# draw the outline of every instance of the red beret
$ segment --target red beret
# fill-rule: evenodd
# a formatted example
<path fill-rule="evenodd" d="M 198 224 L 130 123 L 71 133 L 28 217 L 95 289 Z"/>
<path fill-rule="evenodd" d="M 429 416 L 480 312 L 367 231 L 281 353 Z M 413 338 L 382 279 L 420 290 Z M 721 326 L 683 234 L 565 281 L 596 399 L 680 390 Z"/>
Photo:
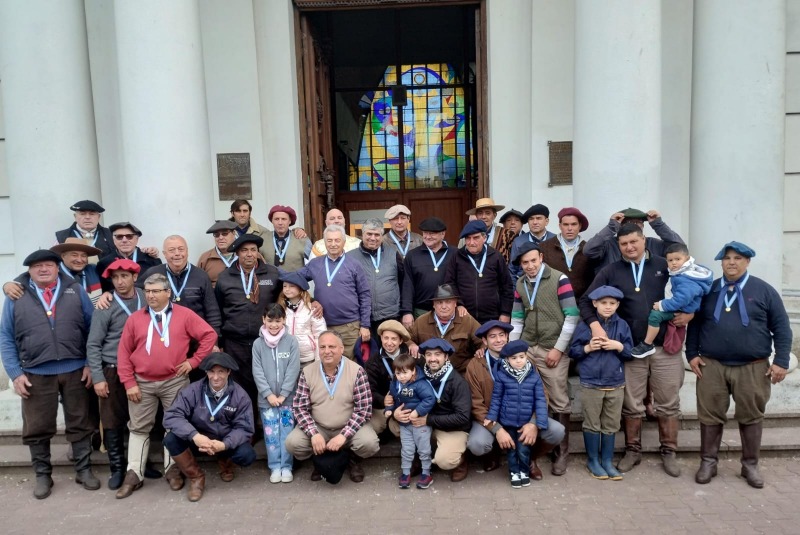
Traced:
<path fill-rule="evenodd" d="M 296 223 L 297 217 L 295 210 L 288 206 L 276 205 L 270 209 L 268 216 L 268 220 L 272 221 L 273 215 L 277 212 L 283 212 L 289 215 L 290 221 L 290 225 L 294 225 Z"/>
<path fill-rule="evenodd" d="M 589 224 L 588 220 L 584 214 L 578 209 L 574 207 L 565 207 L 558 212 L 559 223 L 563 217 L 568 216 L 576 216 L 580 224 L 580 231 L 582 232 L 588 229 Z"/>
<path fill-rule="evenodd" d="M 139 265 L 131 260 L 124 258 L 114 260 L 103 272 L 102 275 L 103 278 L 109 278 L 112 271 L 119 270 L 123 270 L 128 271 L 134 273 L 139 273 L 141 269 Z"/>

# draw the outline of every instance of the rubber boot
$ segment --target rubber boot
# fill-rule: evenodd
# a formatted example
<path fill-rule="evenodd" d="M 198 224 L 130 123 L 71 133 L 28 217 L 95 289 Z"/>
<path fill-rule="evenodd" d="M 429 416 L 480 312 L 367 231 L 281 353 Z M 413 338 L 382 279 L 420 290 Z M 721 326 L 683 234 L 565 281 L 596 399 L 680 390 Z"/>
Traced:
<path fill-rule="evenodd" d="M 608 479 L 608 475 L 599 462 L 600 448 L 600 444 L 601 434 L 588 431 L 583 431 L 583 436 L 587 458 L 587 468 L 592 477 L 596 479 L 604 480 Z"/>
<path fill-rule="evenodd" d="M 618 470 L 623 473 L 630 471 L 641 462 L 641 432 L 642 418 L 630 418 L 626 417 L 624 420 L 624 428 L 626 447 L 625 453 L 623 457 L 617 465 Z"/>
<path fill-rule="evenodd" d="M 754 488 L 760 489 L 764 487 L 764 480 L 759 471 L 758 466 L 759 457 L 762 434 L 762 422 L 748 425 L 739 424 L 739 428 L 742 445 L 741 470 L 741 476 L 744 477 L 749 485 Z"/>
<path fill-rule="evenodd" d="M 600 441 L 600 464 L 610 480 L 617 481 L 622 480 L 623 478 L 622 474 L 613 466 L 613 460 L 615 441 L 615 434 L 601 434 Z"/>
<path fill-rule="evenodd" d="M 365 476 L 363 468 L 361 464 L 361 458 L 357 455 L 351 451 L 350 453 L 349 466 L 349 476 L 351 481 L 355 483 L 363 482 Z"/>
<path fill-rule="evenodd" d="M 35 474 L 35 486 L 33 494 L 36 499 L 46 499 L 51 493 L 51 489 L 53 486 L 50 447 L 50 441 L 29 444 L 32 464 Z"/>
<path fill-rule="evenodd" d="M 555 445 L 547 443 L 537 438 L 537 439 L 531 451 L 531 458 L 529 467 L 530 473 L 530 477 L 532 480 L 539 481 L 543 479 L 543 474 L 540 467 L 538 466 L 537 459 L 550 453 L 554 449 Z"/>
<path fill-rule="evenodd" d="M 124 428 L 116 429 L 105 429 L 103 438 L 109 461 L 110 476 L 108 480 L 108 488 L 112 490 L 116 490 L 120 488 L 124 480 L 126 474 L 127 462 L 124 441 Z"/>
<path fill-rule="evenodd" d="M 205 484 L 205 473 L 199 466 L 194 456 L 188 447 L 184 452 L 176 456 L 172 456 L 172 458 L 182 474 L 189 479 L 189 488 L 187 493 L 187 497 L 190 502 L 197 502 L 202 498 Z"/>
<path fill-rule="evenodd" d="M 681 469 L 677 462 L 677 444 L 679 425 L 679 421 L 677 417 L 671 417 L 659 416 L 658 421 L 660 444 L 660 451 L 662 459 L 664 471 L 669 475 L 673 477 L 680 477 Z"/>
<path fill-rule="evenodd" d="M 563 440 L 553 451 L 555 455 L 551 470 L 551 474 L 558 476 L 566 474 L 569 451 L 570 423 L 570 413 L 556 413 L 555 415 L 557 420 L 564 426 L 565 432 Z"/>
<path fill-rule="evenodd" d="M 717 474 L 718 454 L 723 433 L 723 424 L 710 425 L 700 424 L 701 446 L 701 464 L 695 476 L 696 483 L 701 484 L 708 484 Z"/>
<path fill-rule="evenodd" d="M 94 475 L 91 468 L 92 439 L 91 435 L 73 443 L 72 442 L 74 458 L 74 467 L 76 472 L 75 483 L 83 485 L 84 489 L 89 490 L 97 490 L 101 487 L 101 483 Z"/>

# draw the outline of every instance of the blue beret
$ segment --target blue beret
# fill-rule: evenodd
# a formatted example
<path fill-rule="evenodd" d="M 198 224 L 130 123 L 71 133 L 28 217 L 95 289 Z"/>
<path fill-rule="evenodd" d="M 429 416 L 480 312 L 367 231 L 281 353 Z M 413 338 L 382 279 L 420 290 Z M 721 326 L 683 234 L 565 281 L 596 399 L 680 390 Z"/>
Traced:
<path fill-rule="evenodd" d="M 296 286 L 300 288 L 305 291 L 308 291 L 310 287 L 306 279 L 295 272 L 281 272 L 279 279 L 280 281 L 287 282 Z"/>
<path fill-rule="evenodd" d="M 514 355 L 518 353 L 527 353 L 529 347 L 527 343 L 521 340 L 516 340 L 509 343 L 504 346 L 500 353 L 500 358 L 507 358 Z"/>
<path fill-rule="evenodd" d="M 597 288 L 588 294 L 588 298 L 592 300 L 597 300 L 601 299 L 605 297 L 612 297 L 619 300 L 623 299 L 624 295 L 622 291 L 612 286 L 604 285 Z"/>
<path fill-rule="evenodd" d="M 748 246 L 740 242 L 736 241 L 732 241 L 725 244 L 716 256 L 714 260 L 722 260 L 726 253 L 728 249 L 732 249 L 738 253 L 748 258 L 756 257 L 756 252 Z"/>
<path fill-rule="evenodd" d="M 462 238 L 478 233 L 487 233 L 487 229 L 486 224 L 479 220 L 474 220 L 476 221 L 471 221 L 466 224 L 461 232 L 459 237 Z"/>
<path fill-rule="evenodd" d="M 537 243 L 531 242 L 524 242 L 516 255 L 512 260 L 512 264 L 516 266 L 520 266 L 522 256 L 529 252 L 534 251 L 539 251 L 541 254 L 541 249 Z"/>
<path fill-rule="evenodd" d="M 450 343 L 443 339 L 439 338 L 432 338 L 419 345 L 419 350 L 423 352 L 427 350 L 438 349 L 442 350 L 449 355 L 454 353 L 455 351 L 454 347 Z"/>
<path fill-rule="evenodd" d="M 499 321 L 500 320 L 492 320 L 485 323 L 478 328 L 475 333 L 475 336 L 481 338 L 488 334 L 489 331 L 494 328 L 499 328 L 503 330 L 508 333 L 512 331 L 513 327 L 511 324 Z"/>

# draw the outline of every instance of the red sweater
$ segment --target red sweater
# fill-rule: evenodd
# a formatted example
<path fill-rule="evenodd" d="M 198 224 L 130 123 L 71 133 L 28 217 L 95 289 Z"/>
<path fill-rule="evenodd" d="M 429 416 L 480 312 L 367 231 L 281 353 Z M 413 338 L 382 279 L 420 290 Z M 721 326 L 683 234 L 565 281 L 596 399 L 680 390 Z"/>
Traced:
<path fill-rule="evenodd" d="M 125 323 L 118 351 L 118 371 L 120 380 L 127 390 L 137 385 L 136 375 L 148 381 L 164 381 L 175 376 L 177 367 L 186 360 L 191 339 L 199 341 L 199 346 L 193 357 L 189 361 L 193 368 L 197 368 L 202 360 L 211 352 L 217 340 L 217 335 L 213 328 L 190 309 L 173 303 L 169 329 L 170 346 L 166 348 L 154 328 L 150 355 L 145 348 L 151 319 L 148 306 L 133 313 Z"/>

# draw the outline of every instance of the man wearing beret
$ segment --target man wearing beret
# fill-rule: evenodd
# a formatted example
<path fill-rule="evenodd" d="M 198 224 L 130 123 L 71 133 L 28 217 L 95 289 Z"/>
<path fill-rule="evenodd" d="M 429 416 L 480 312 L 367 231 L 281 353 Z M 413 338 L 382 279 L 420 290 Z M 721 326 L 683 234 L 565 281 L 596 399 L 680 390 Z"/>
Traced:
<path fill-rule="evenodd" d="M 596 272 L 614 262 L 619 261 L 622 257 L 615 237 L 622 226 L 632 222 L 644 230 L 644 223 L 648 222 L 659 238 L 645 237 L 645 248 L 653 255 L 665 257 L 666 251 L 670 244 L 677 243 L 684 244 L 684 240 L 662 220 L 659 211 L 651 210 L 646 213 L 634 208 L 628 208 L 612 214 L 607 226 L 586 242 L 583 252 L 586 256 L 594 261 Z"/>
<path fill-rule="evenodd" d="M 510 245 L 509 241 L 503 226 L 495 223 L 499 211 L 505 209 L 504 205 L 496 204 L 492 198 L 481 198 L 476 201 L 475 207 L 466 211 L 466 215 L 475 217 L 475 220 L 483 222 L 484 226 L 484 231 L 487 236 L 486 243 L 491 247 L 497 250 L 504 244 Z M 464 246 L 463 238 L 458 244 L 459 249 Z"/>
<path fill-rule="evenodd" d="M 293 403 L 293 410 L 297 424 L 294 430 L 287 436 L 285 444 L 287 450 L 298 460 L 305 460 L 314 455 L 320 456 L 327 451 L 336 452 L 345 449 L 350 449 L 350 479 L 357 483 L 363 481 L 364 475 L 361 460 L 375 455 L 379 449 L 379 439 L 369 423 L 372 413 L 372 398 L 367 375 L 364 369 L 350 359 L 343 358 L 344 346 L 340 336 L 335 331 L 326 331 L 319 336 L 320 363 L 302 368 Z M 316 471 L 311 477 L 313 481 L 321 478 Z"/>
<path fill-rule="evenodd" d="M 84 243 L 100 250 L 97 254 L 101 257 L 111 253 L 114 249 L 111 231 L 107 228 L 100 225 L 99 222 L 101 215 L 105 210 L 102 206 L 92 200 L 81 200 L 69 207 L 73 211 L 75 220 L 71 226 L 55 233 L 57 243 L 65 243 L 68 237 L 80 239 Z M 91 263 L 96 263 L 98 259 L 94 258 Z"/>
<path fill-rule="evenodd" d="M 420 344 L 419 351 L 424 354 L 425 364 L 423 370 L 434 391 L 437 401 L 432 410 L 425 416 L 411 418 L 412 409 L 404 409 L 402 404 L 394 410 L 393 417 L 399 424 L 410 423 L 415 426 L 430 426 L 433 430 L 433 437 L 437 446 L 433 461 L 441 470 L 452 470 L 451 481 L 456 482 L 464 480 L 468 474 L 468 465 L 466 453 L 468 435 L 471 425 L 470 409 L 471 405 L 469 386 L 460 374 L 456 373 L 449 359 L 454 352 L 453 345 L 441 338 L 432 338 Z M 395 402 L 387 398 L 389 404 Z"/>
<path fill-rule="evenodd" d="M 474 456 L 484 456 L 484 470 L 491 471 L 500 466 L 499 448 L 492 447 L 496 444 L 507 450 L 513 442 L 511 435 L 498 425 L 487 427 L 483 425 L 490 408 L 495 375 L 501 366 L 500 352 L 508 342 L 509 334 L 514 327 L 510 324 L 492 320 L 482 325 L 474 334 L 483 340 L 485 346 L 480 350 L 481 355 L 469 361 L 465 377 L 470 387 L 472 402 L 472 421 L 467 446 Z M 547 454 L 562 442 L 565 432 L 565 427 L 554 419 L 548 417 L 548 426 L 543 429 L 538 429 L 535 414 L 531 420 L 520 428 L 520 440 L 533 447 L 530 458 L 530 477 L 535 480 L 542 480 L 543 474 L 537 463 L 537 459 Z"/>
<path fill-rule="evenodd" d="M 75 481 L 88 490 L 100 489 L 100 483 L 92 473 L 90 457 L 93 427 L 90 417 L 90 398 L 91 376 L 86 363 L 86 340 L 94 307 L 78 281 L 59 271 L 60 256 L 50 250 L 37 250 L 23 261 L 29 272 L 22 278 L 27 291 L 17 300 L 5 299 L 0 325 L 0 351 L 4 368 L 13 383 L 14 391 L 22 397 L 23 443 L 29 447 L 36 478 L 34 495 L 38 500 L 48 497 L 53 487 L 50 442 L 56 431 L 56 420 L 60 396 L 63 403 L 67 439 L 72 445 L 76 474 Z"/>
<path fill-rule="evenodd" d="M 539 244 L 529 242 L 523 244 L 512 263 L 522 268 L 522 276 L 517 280 L 512 323 L 515 333 L 520 333 L 519 338 L 530 345 L 528 356 L 535 364 L 549 395 L 549 406 L 557 420 L 568 430 L 571 413 L 571 404 L 568 389 L 569 357 L 565 356 L 572 336 L 579 320 L 579 311 L 569 278 L 545 263 Z M 569 448 L 569 433 L 565 433 L 562 442 L 556 449 L 551 473 L 558 476 L 563 475 L 567 468 Z"/>
<path fill-rule="evenodd" d="M 396 248 L 402 259 L 408 256 L 410 251 L 422 245 L 423 241 L 421 236 L 409 230 L 409 221 L 411 216 L 411 212 L 405 205 L 399 204 L 391 207 L 387 210 L 384 216 L 390 223 L 391 228 L 383 237 L 383 243 L 388 246 Z"/>
<path fill-rule="evenodd" d="M 681 356 L 668 354 L 662 348 L 666 327 L 666 322 L 655 340 L 656 352 L 649 356 L 625 362 L 625 391 L 622 411 L 626 444 L 626 454 L 616 467 L 622 472 L 630 471 L 641 462 L 641 430 L 645 409 L 644 400 L 649 379 L 653 391 L 654 411 L 658 420 L 660 451 L 665 472 L 674 477 L 681 475 L 676 456 L 678 438 L 680 405 L 679 392 L 684 380 L 685 370 Z M 622 259 L 607 266 L 600 271 L 579 302 L 581 317 L 591 327 L 592 337 L 607 338 L 607 334 L 599 321 L 588 294 L 600 286 L 612 286 L 622 291 L 624 296 L 616 313 L 630 326 L 634 346 L 645 339 L 647 328 L 647 318 L 654 303 L 664 298 L 666 285 L 669 278 L 666 260 L 647 251 L 643 231 L 639 225 L 630 223 L 622 227 L 617 234 L 618 245 Z M 685 326 L 694 315 L 677 313 L 672 322 L 677 326 Z"/>
<path fill-rule="evenodd" d="M 559 211 L 559 234 L 540 243 L 539 246 L 548 266 L 567 275 L 572 285 L 576 299 L 580 299 L 594 278 L 595 272 L 593 261 L 586 256 L 583 251 L 586 243 L 580 233 L 586 231 L 589 225 L 588 220 L 582 212 L 574 207 L 567 207 Z"/>
<path fill-rule="evenodd" d="M 516 209 L 511 209 L 502 215 L 499 220 L 500 223 L 506 231 L 506 235 L 509 242 L 506 247 L 502 247 L 498 250 L 507 262 L 510 263 L 511 259 L 511 248 L 513 245 L 513 241 L 521 234 L 524 224 L 524 214 Z"/>
<path fill-rule="evenodd" d="M 257 456 L 250 442 L 254 431 L 253 410 L 249 395 L 230 376 L 232 371 L 238 371 L 238 364 L 230 355 L 220 352 L 211 353 L 199 366 L 206 373 L 206 378 L 190 385 L 182 390 L 164 415 L 164 426 L 167 431 L 163 443 L 176 465 L 190 482 L 187 497 L 190 502 L 199 501 L 202 497 L 205 485 L 205 474 L 196 461 L 195 455 L 200 454 L 211 456 L 217 459 L 221 481 L 232 482 L 235 476 L 235 465 L 246 467 L 251 465 Z"/>
<path fill-rule="evenodd" d="M 453 287 L 460 297 L 460 302 L 480 324 L 493 319 L 509 322 L 514 298 L 512 282 L 507 265 L 502 256 L 494 249 L 488 246 L 485 229 L 481 221 L 473 221 L 464 226 L 460 236 L 465 240 L 465 245 L 455 253 L 454 258 L 448 265 L 445 282 Z"/>
<path fill-rule="evenodd" d="M 302 231 L 303 237 L 298 237 L 300 229 L 295 229 L 294 235 L 290 230 L 291 226 L 295 225 L 297 218 L 295 210 L 289 206 L 275 205 L 270 209 L 268 217 L 273 226 L 274 231 L 267 230 L 263 235 L 264 245 L 260 248 L 260 252 L 266 261 L 285 271 L 295 271 L 305 265 L 309 259 L 312 247 L 312 243 Z"/>
<path fill-rule="evenodd" d="M 215 287 L 219 275 L 226 269 L 230 267 L 236 259 L 236 255 L 230 248 L 237 237 L 236 229 L 236 223 L 226 220 L 221 220 L 215 222 L 206 232 L 206 234 L 211 234 L 214 241 L 214 247 L 202 253 L 197 262 L 197 266 L 201 269 L 206 272 L 210 279 L 213 287 Z"/>
<path fill-rule="evenodd" d="M 711 292 L 703 298 L 701 307 L 687 328 L 686 355 L 693 372 L 697 375 L 696 389 L 698 416 L 701 426 L 701 465 L 695 476 L 696 483 L 707 484 L 717 473 L 718 454 L 731 397 L 735 403 L 735 418 L 738 423 L 742 446 L 741 475 L 754 489 L 765 486 L 758 465 L 765 407 L 770 397 L 771 384 L 777 384 L 784 379 L 788 368 L 792 337 L 790 322 L 779 293 L 763 280 L 750 274 L 747 269 L 756 252 L 743 243 L 733 241 L 724 245 L 715 259 L 721 261 L 722 277 L 714 281 Z M 770 364 L 769 359 L 774 347 L 774 362 Z"/>
<path fill-rule="evenodd" d="M 523 221 L 527 222 L 529 228 L 529 232 L 523 231 L 514 239 L 511 250 L 509 261 L 509 268 L 511 272 L 514 282 L 521 276 L 522 272 L 521 268 L 513 264 L 513 260 L 518 257 L 520 249 L 524 244 L 529 243 L 540 244 L 547 240 L 555 237 L 555 234 L 547 230 L 550 212 L 548 207 L 542 204 L 533 204 L 523 215 Z"/>
<path fill-rule="evenodd" d="M 147 307 L 132 313 L 125 324 L 118 348 L 118 368 L 119 378 L 126 390 L 130 420 L 129 424 L 130 434 L 128 449 L 128 469 L 122 485 L 116 493 L 118 499 L 126 498 L 142 486 L 143 472 L 149 449 L 149 434 L 154 425 L 159 402 L 165 411 L 171 406 L 179 391 L 189 383 L 188 375 L 213 349 L 217 336 L 212 327 L 189 309 L 171 301 L 171 292 L 169 283 L 164 275 L 154 274 L 144 281 L 144 291 Z M 164 455 L 165 476 L 171 488 L 177 490 L 183 487 L 183 476 L 168 456 Z M 194 339 L 198 347 L 194 355 L 188 358 L 190 344 Z"/>
<path fill-rule="evenodd" d="M 87 362 L 90 368 L 95 392 L 99 398 L 100 418 L 103 428 L 103 440 L 107 451 L 111 475 L 108 482 L 108 489 L 116 490 L 121 486 L 127 469 L 125 446 L 125 425 L 129 419 L 126 390 L 119 378 L 117 353 L 124 326 L 131 314 L 147 305 L 143 290 L 136 288 L 135 283 L 140 272 L 139 265 L 128 259 L 118 259 L 110 264 L 103 275 L 112 281 L 114 287 L 113 300 L 108 308 L 95 310 L 87 342 Z"/>
<path fill-rule="evenodd" d="M 436 217 L 431 217 L 422 221 L 419 226 L 421 232 L 423 245 L 414 249 L 410 250 L 404 261 L 404 277 L 401 292 L 401 310 L 412 312 L 403 314 L 402 321 L 404 326 L 409 330 L 415 319 L 432 309 L 432 298 L 436 290 L 444 281 L 448 264 L 452 259 L 457 249 L 449 247 L 444 240 L 447 227 L 444 221 Z"/>
<path fill-rule="evenodd" d="M 138 245 L 142 232 L 130 222 L 120 222 L 109 226 L 112 234 L 114 250 L 99 260 L 97 266 L 98 273 L 102 274 L 113 261 L 120 258 L 128 258 L 139 265 L 143 273 L 162 262 L 158 257 L 158 251 L 156 247 L 139 248 Z M 101 278 L 103 289 L 108 295 L 102 297 L 110 299 L 110 293 L 113 289 L 113 284 L 107 279 Z"/>

